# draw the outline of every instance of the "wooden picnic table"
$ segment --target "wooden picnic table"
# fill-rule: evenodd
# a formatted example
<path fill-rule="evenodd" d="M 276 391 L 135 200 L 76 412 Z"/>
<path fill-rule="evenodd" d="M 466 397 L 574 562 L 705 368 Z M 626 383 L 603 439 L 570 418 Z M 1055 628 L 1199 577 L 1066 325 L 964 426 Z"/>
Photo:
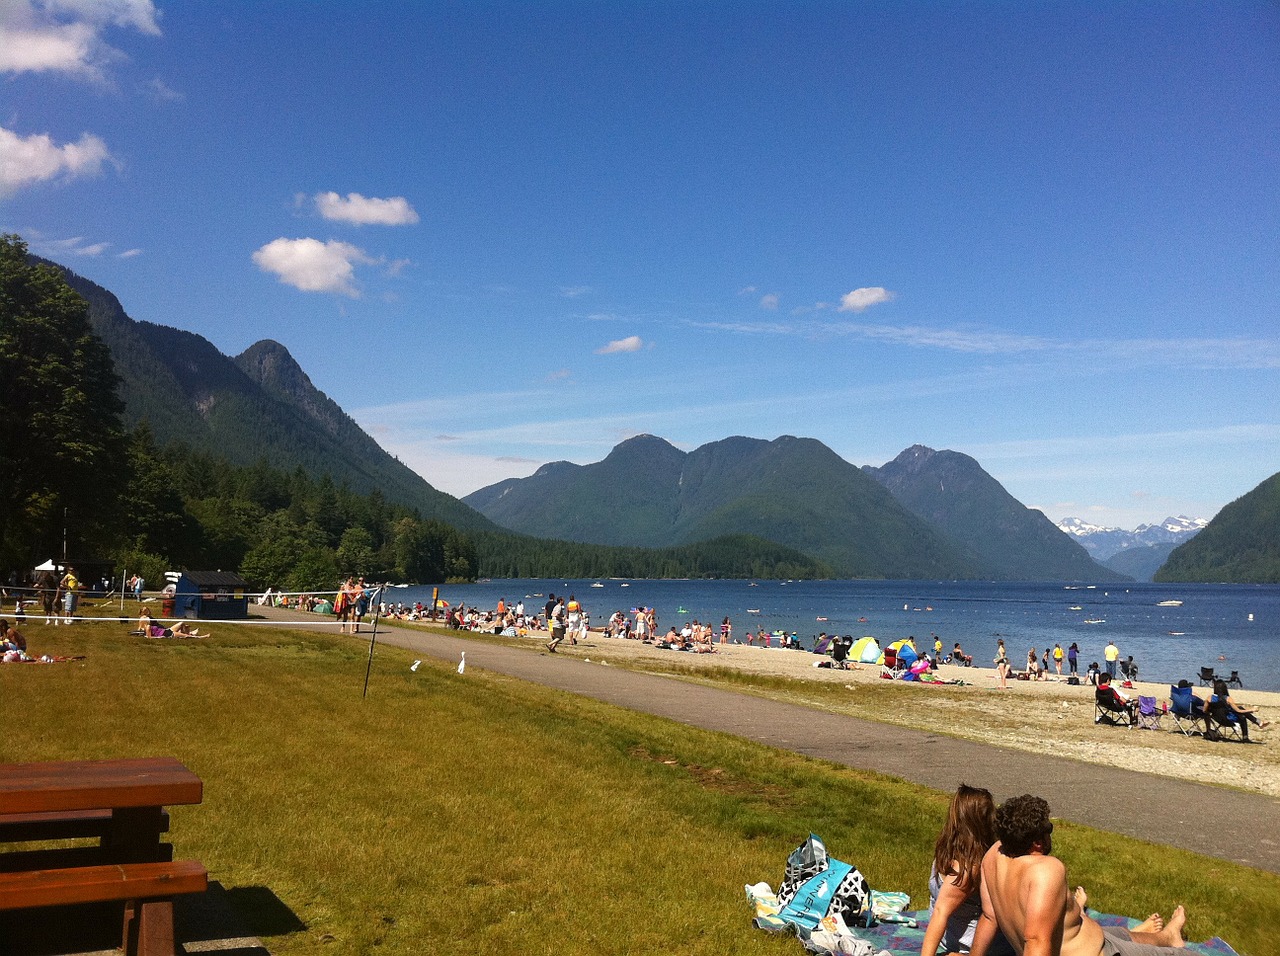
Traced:
<path fill-rule="evenodd" d="M 173 757 L 0 764 L 0 845 L 98 837 L 99 845 L 0 852 L 0 910 L 117 900 L 125 902 L 123 928 L 125 952 L 142 956 L 173 956 L 172 900 L 175 895 L 204 892 L 208 875 L 198 861 L 172 861 L 172 847 L 161 840 L 169 825 L 167 806 L 200 804 L 204 794 L 201 779 Z"/>

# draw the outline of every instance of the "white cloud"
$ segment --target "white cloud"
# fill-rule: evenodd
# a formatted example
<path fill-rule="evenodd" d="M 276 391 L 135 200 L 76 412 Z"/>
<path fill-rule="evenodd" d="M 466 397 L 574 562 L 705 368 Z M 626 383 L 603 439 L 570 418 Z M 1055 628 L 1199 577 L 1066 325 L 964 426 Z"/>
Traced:
<path fill-rule="evenodd" d="M 138 248 L 133 248 L 117 254 L 116 258 L 125 259 L 133 258 L 142 254 L 142 250 Z"/>
<path fill-rule="evenodd" d="M 882 287 L 865 287 L 856 289 L 842 296 L 839 311 L 861 312 L 872 306 L 890 301 L 894 294 Z"/>
<path fill-rule="evenodd" d="M 112 159 L 104 141 L 93 134 L 84 133 L 77 142 L 57 145 L 48 134 L 35 134 L 25 137 L 0 126 L 0 196 L 11 195 L 19 189 L 37 183 L 61 178 L 70 179 L 99 175 L 104 162 Z"/>
<path fill-rule="evenodd" d="M 576 298 L 593 292 L 592 287 L 583 285 L 581 286 L 569 286 L 560 288 L 560 296 L 567 298 Z"/>
<path fill-rule="evenodd" d="M 156 102 L 179 102 L 185 99 L 184 94 L 172 88 L 160 78 L 156 76 L 145 85 L 145 90 Z"/>
<path fill-rule="evenodd" d="M 360 296 L 354 282 L 354 265 L 359 264 L 371 264 L 375 262 L 359 248 L 347 243 L 335 241 L 324 242 L 311 238 L 290 239 L 278 238 L 254 252 L 252 258 L 261 270 L 277 275 L 279 281 L 303 291 L 336 293 L 355 298 Z"/>
<path fill-rule="evenodd" d="M 105 81 L 107 65 L 123 58 L 122 54 L 103 40 L 102 34 L 109 27 L 131 28 L 147 35 L 159 36 L 158 12 L 151 0 L 2 0 L 3 19 L 0 23 L 0 73 L 46 72 L 63 73 L 98 82 Z"/>
<path fill-rule="evenodd" d="M 776 310 L 779 305 L 779 296 L 774 293 L 763 295 L 759 302 L 760 308 L 768 310 Z"/>
<path fill-rule="evenodd" d="M 315 206 L 325 220 L 345 222 L 356 225 L 405 225 L 419 223 L 419 216 L 404 197 L 381 198 L 365 197 L 357 193 L 350 193 L 344 198 L 331 191 L 317 194 L 314 198 Z"/>
<path fill-rule="evenodd" d="M 641 350 L 644 346 L 643 340 L 638 336 L 633 335 L 619 340 L 615 340 L 596 350 L 595 354 L 599 355 L 634 352 Z"/>

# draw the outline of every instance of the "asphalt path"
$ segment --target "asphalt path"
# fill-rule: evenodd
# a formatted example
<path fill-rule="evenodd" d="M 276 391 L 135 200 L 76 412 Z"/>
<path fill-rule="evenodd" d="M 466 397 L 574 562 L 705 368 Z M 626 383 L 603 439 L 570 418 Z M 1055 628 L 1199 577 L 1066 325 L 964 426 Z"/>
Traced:
<path fill-rule="evenodd" d="M 480 668 L 634 710 L 859 769 L 879 772 L 950 794 L 961 781 L 990 789 L 997 801 L 1029 791 L 1048 800 L 1055 817 L 1099 829 L 1280 873 L 1280 801 L 1261 795 L 959 739 L 955 737 L 824 712 L 727 690 L 586 661 L 567 654 L 547 654 L 538 643 L 515 647 L 385 625 L 379 628 L 378 642 L 410 649 L 417 655 L 458 662 L 465 650 L 468 669 Z M 302 621 L 314 617 L 278 609 L 254 608 L 274 620 Z M 315 623 L 332 633 L 334 625 Z"/>

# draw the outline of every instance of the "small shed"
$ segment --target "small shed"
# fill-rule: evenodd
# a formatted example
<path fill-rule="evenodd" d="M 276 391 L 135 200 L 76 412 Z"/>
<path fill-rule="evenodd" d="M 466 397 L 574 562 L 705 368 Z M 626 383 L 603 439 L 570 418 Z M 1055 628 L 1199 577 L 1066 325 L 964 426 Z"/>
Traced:
<path fill-rule="evenodd" d="M 166 573 L 168 585 L 165 589 L 164 605 L 168 605 L 169 600 L 173 601 L 173 612 L 164 616 L 216 620 L 248 619 L 248 583 L 236 573 L 221 571 L 182 571 Z"/>

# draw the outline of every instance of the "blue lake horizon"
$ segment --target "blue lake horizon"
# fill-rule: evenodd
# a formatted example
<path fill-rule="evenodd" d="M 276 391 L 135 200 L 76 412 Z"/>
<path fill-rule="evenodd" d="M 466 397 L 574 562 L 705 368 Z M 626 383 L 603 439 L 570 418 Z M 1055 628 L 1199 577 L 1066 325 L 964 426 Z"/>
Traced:
<path fill-rule="evenodd" d="M 718 624 L 726 615 L 732 621 L 734 638 L 741 640 L 747 629 L 795 632 L 807 648 L 820 632 L 877 637 L 881 645 L 913 635 L 931 650 L 935 633 L 948 651 L 958 640 L 979 666 L 991 666 L 998 639 L 1004 638 L 1010 660 L 1020 667 L 1029 650 L 1078 643 L 1082 673 L 1089 661 L 1102 661 L 1105 644 L 1114 639 L 1123 657 L 1134 656 L 1142 680 L 1175 683 L 1181 678 L 1196 680 L 1202 667 L 1214 667 L 1220 674 L 1238 670 L 1246 688 L 1280 692 L 1280 585 L 1108 583 L 1095 585 L 1058 582 L 684 580 L 604 579 L 504 579 L 461 585 L 439 585 L 440 596 L 451 603 L 492 609 L 500 599 L 539 609 L 549 593 L 575 595 L 590 615 L 592 626 L 601 626 L 616 609 L 628 613 L 638 607 L 655 607 L 660 629 L 692 619 Z M 386 601 L 429 604 L 433 586 L 389 589 Z"/>

